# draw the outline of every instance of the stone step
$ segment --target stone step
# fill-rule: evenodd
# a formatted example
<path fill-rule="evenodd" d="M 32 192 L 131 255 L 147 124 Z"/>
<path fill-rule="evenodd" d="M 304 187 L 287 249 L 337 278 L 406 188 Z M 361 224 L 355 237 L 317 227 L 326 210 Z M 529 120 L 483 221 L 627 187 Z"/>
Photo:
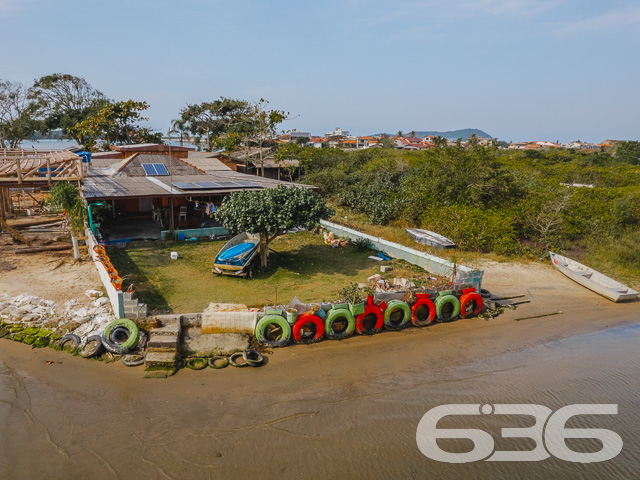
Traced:
<path fill-rule="evenodd" d="M 153 336 L 179 336 L 181 332 L 181 327 L 179 321 L 174 323 L 168 324 L 164 326 L 151 330 L 150 335 Z"/>
<path fill-rule="evenodd" d="M 146 354 L 145 361 L 145 368 L 152 368 L 157 369 L 159 368 L 174 369 L 176 365 L 177 356 L 177 352 L 176 351 L 172 352 L 150 352 Z"/>
<path fill-rule="evenodd" d="M 147 346 L 150 351 L 158 351 L 173 350 L 177 350 L 179 341 L 179 335 L 167 335 L 165 334 L 161 335 L 154 333 L 156 331 L 151 331 L 150 338 Z M 155 350 L 160 349 L 162 350 Z"/>

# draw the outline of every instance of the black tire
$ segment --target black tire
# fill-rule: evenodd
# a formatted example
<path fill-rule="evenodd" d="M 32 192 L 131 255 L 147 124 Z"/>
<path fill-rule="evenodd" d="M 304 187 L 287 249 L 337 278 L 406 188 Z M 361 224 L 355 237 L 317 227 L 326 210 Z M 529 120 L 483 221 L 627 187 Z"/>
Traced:
<path fill-rule="evenodd" d="M 237 368 L 243 368 L 249 366 L 249 362 L 248 364 L 246 361 L 243 363 L 237 363 L 237 359 L 242 357 L 244 361 L 244 355 L 243 357 L 244 352 L 238 352 L 233 354 L 229 357 L 229 363 L 233 366 Z"/>
<path fill-rule="evenodd" d="M 243 358 L 247 364 L 253 367 L 257 367 L 263 364 L 264 358 L 261 353 L 254 349 L 248 349 L 243 352 Z"/>
<path fill-rule="evenodd" d="M 139 342 L 140 334 L 138 327 L 130 319 L 120 319 L 112 322 L 108 325 L 102 335 L 103 347 L 109 352 L 118 355 L 128 353 L 136 348 Z"/>
<path fill-rule="evenodd" d="M 126 354 L 122 356 L 121 360 L 123 364 L 129 367 L 133 367 L 143 365 L 145 361 L 145 355 L 141 354 Z"/>
<path fill-rule="evenodd" d="M 487 290 L 485 289 L 481 289 L 480 292 L 480 296 L 484 298 L 489 298 L 491 297 L 491 293 Z"/>
<path fill-rule="evenodd" d="M 62 337 L 57 341 L 56 341 L 55 345 L 58 349 L 67 351 L 70 353 L 75 353 L 77 350 L 81 342 L 80 337 L 74 334 L 66 334 Z"/>
<path fill-rule="evenodd" d="M 90 335 L 87 339 L 83 347 L 79 351 L 79 356 L 86 358 L 90 358 L 95 356 L 99 354 L 102 350 L 102 339 L 100 335 Z"/>
<path fill-rule="evenodd" d="M 193 357 L 186 359 L 185 363 L 187 368 L 194 370 L 199 370 L 203 369 L 207 367 L 208 363 L 207 359 L 199 357 Z"/>
<path fill-rule="evenodd" d="M 227 357 L 221 356 L 216 356 L 209 359 L 208 362 L 209 367 L 216 369 L 221 369 L 225 368 L 229 365 L 229 361 Z M 218 364 L 215 362 L 219 360 L 222 360 L 222 362 Z"/>

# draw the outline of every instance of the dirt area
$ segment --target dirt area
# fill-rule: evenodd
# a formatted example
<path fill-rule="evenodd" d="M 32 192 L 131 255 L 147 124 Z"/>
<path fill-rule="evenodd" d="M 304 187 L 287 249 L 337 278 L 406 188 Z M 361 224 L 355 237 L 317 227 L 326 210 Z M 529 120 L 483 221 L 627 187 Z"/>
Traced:
<path fill-rule="evenodd" d="M 53 300 L 60 305 L 66 300 L 83 298 L 85 290 L 92 289 L 101 290 L 102 286 L 98 273 L 92 262 L 86 256 L 79 262 L 75 262 L 69 252 L 51 252 L 17 255 L 13 253 L 14 246 L 9 247 L 5 246 L 0 247 L 0 294 L 5 293 L 11 296 L 22 294 L 36 295 L 48 300 Z M 64 263 L 57 267 L 64 258 Z"/>

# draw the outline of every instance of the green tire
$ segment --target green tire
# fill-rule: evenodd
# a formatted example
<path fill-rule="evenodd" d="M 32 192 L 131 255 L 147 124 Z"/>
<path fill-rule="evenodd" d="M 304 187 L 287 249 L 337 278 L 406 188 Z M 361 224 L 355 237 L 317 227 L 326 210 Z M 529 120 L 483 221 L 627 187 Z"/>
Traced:
<path fill-rule="evenodd" d="M 399 300 L 390 300 L 387 305 L 387 308 L 384 312 L 384 328 L 388 330 L 398 330 L 403 328 L 411 321 L 411 309 L 406 302 Z"/>
<path fill-rule="evenodd" d="M 262 344 L 276 348 L 285 346 L 291 341 L 292 335 L 292 331 L 291 326 L 284 317 L 277 315 L 265 315 L 257 324 L 255 328 L 255 335 L 258 341 Z"/>
<path fill-rule="evenodd" d="M 104 348 L 111 353 L 118 354 L 127 353 L 135 349 L 138 344 L 140 337 L 140 333 L 136 324 L 129 319 L 123 318 L 109 323 L 102 335 Z M 126 341 L 121 343 L 113 341 L 111 335 L 115 329 L 121 327 L 122 327 L 128 330 L 129 336 Z"/>
<path fill-rule="evenodd" d="M 437 319 L 443 322 L 449 322 L 453 320 L 460 315 L 461 307 L 460 302 L 458 298 L 451 294 L 446 294 L 437 297 L 434 302 L 436 307 L 436 311 Z M 452 304 L 452 310 L 450 314 L 443 308 L 448 304 Z"/>
<path fill-rule="evenodd" d="M 340 340 L 347 338 L 353 335 L 356 326 L 356 322 L 354 316 L 348 309 L 342 308 L 336 309 L 330 310 L 325 321 L 325 334 L 328 338 Z M 346 321 L 346 325 L 341 329 L 336 329 L 335 327 L 341 324 L 345 324 Z"/>

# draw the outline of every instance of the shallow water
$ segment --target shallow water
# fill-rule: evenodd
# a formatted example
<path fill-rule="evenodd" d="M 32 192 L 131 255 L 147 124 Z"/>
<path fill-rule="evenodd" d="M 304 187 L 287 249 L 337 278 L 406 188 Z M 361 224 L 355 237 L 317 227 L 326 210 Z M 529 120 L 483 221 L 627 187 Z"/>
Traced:
<path fill-rule="evenodd" d="M 486 353 L 452 367 L 439 366 L 435 358 L 444 356 L 435 347 L 441 339 L 425 330 L 354 339 L 350 343 L 324 342 L 308 349 L 285 348 L 263 369 L 185 371 L 166 381 L 140 380 L 141 371 L 74 358 L 47 349 L 34 350 L 0 339 L 0 478 L 229 478 L 240 474 L 263 478 L 418 478 L 557 479 L 638 478 L 640 439 L 639 354 L 640 322 L 491 355 L 492 343 L 472 346 L 464 334 L 458 334 L 460 350 L 450 354 L 464 355 L 464 350 Z M 590 419 L 586 425 L 613 430 L 621 436 L 625 445 L 619 456 L 605 463 L 581 465 L 552 458 L 538 462 L 477 462 L 466 464 L 446 464 L 427 459 L 416 447 L 416 428 L 421 418 L 430 408 L 447 403 L 535 403 L 555 409 L 575 403 L 618 403 L 619 415 Z M 493 435 L 498 449 L 530 449 L 534 445 L 499 439 L 501 427 L 516 426 L 521 419 L 481 416 L 448 422 L 448 427 L 484 429 Z M 469 335 L 473 342 L 482 343 L 485 336 Z M 45 358 L 63 362 L 44 367 Z M 457 449 L 455 441 L 442 447 Z M 296 360 L 286 364 L 284 355 Z"/>

